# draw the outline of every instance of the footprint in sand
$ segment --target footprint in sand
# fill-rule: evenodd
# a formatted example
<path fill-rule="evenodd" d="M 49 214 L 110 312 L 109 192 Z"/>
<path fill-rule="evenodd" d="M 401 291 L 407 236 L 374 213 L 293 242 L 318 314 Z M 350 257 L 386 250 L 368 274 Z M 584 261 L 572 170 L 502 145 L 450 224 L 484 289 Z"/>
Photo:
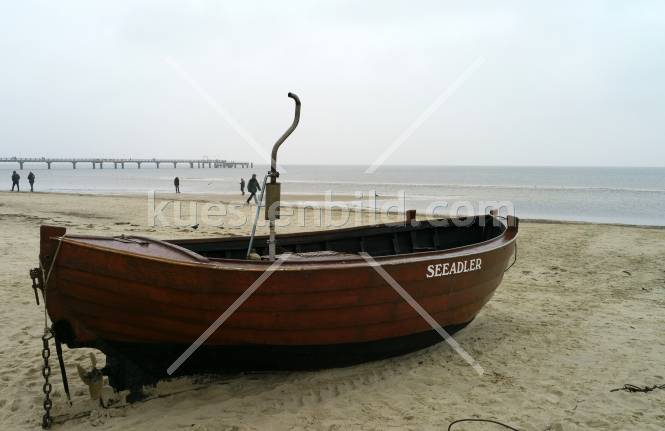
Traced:
<path fill-rule="evenodd" d="M 13 400 L 10 405 L 9 409 L 13 412 L 17 411 L 19 408 L 19 403 L 17 400 Z"/>

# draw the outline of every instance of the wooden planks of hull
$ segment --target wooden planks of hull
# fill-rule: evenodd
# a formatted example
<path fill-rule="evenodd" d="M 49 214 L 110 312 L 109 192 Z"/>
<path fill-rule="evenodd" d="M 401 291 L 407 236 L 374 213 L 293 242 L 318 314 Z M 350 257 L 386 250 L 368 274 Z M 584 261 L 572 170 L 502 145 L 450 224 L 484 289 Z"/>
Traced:
<path fill-rule="evenodd" d="M 192 342 L 260 276 L 271 263 L 207 258 L 166 243 L 122 238 L 117 248 L 113 238 L 71 237 L 63 240 L 47 290 L 47 308 L 63 339 L 73 346 L 93 346 L 99 343 L 123 343 L 129 345 L 186 345 Z M 415 310 L 397 294 L 379 274 L 363 260 L 356 258 L 285 262 L 207 341 L 205 346 L 328 346 L 376 342 L 429 332 L 431 328 Z M 444 327 L 457 327 L 471 321 L 490 298 L 502 280 L 504 271 L 514 251 L 517 223 L 513 228 L 506 228 L 493 238 L 447 250 L 434 250 L 409 254 L 375 257 L 386 271 L 429 313 Z M 461 268 L 460 274 L 434 270 L 437 266 L 443 268 Z M 54 249 L 52 242 L 42 241 L 48 251 Z M 419 231 L 421 245 L 429 237 Z"/>

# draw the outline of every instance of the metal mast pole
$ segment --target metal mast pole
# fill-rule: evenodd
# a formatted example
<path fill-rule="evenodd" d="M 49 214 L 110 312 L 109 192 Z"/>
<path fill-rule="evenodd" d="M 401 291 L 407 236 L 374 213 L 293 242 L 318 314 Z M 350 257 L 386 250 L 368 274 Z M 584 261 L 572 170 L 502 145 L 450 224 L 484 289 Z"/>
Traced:
<path fill-rule="evenodd" d="M 279 175 L 277 169 L 277 153 L 279 148 L 295 129 L 299 123 L 301 104 L 300 100 L 296 94 L 289 92 L 288 97 L 294 99 L 295 103 L 295 110 L 294 119 L 291 125 L 281 137 L 277 140 L 272 149 L 271 158 L 271 168 L 264 180 L 264 186 L 262 192 L 262 197 L 265 193 L 265 219 L 269 221 L 269 233 L 268 248 L 270 260 L 275 260 L 276 248 L 275 220 L 279 218 L 280 192 L 280 183 L 276 182 Z M 247 251 L 247 257 L 251 253 L 251 249 L 253 242 L 261 203 L 260 201 Z M 271 182 L 265 182 L 269 176 Z"/>
<path fill-rule="evenodd" d="M 272 148 L 271 159 L 271 169 L 268 174 L 270 178 L 270 183 L 266 184 L 266 203 L 265 212 L 266 217 L 269 221 L 269 240 L 268 242 L 269 256 L 270 261 L 275 260 L 276 248 L 275 220 L 280 216 L 279 212 L 280 198 L 280 184 L 276 181 L 280 174 L 277 170 L 277 153 L 279 148 L 283 143 L 295 129 L 299 123 L 301 104 L 300 100 L 296 94 L 289 92 L 288 97 L 294 99 L 295 103 L 295 110 L 294 119 L 291 125 L 277 141 Z"/>

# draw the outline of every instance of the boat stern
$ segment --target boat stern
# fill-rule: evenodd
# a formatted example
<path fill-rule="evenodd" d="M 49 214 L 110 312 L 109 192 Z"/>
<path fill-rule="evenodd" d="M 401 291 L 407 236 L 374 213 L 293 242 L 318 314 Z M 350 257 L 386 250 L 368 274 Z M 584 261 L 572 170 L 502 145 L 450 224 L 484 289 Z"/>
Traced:
<path fill-rule="evenodd" d="M 40 230 L 40 248 L 39 259 L 40 265 L 43 271 L 48 271 L 57 249 L 60 238 L 66 234 L 66 229 L 65 227 L 50 225 L 41 225 Z"/>

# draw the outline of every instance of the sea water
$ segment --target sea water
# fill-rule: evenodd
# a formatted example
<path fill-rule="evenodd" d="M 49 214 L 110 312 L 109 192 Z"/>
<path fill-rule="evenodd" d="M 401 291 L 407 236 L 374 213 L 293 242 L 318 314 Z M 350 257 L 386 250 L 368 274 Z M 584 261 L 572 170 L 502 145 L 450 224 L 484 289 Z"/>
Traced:
<path fill-rule="evenodd" d="M 330 191 L 334 200 L 336 195 L 378 196 L 379 202 L 403 194 L 402 203 L 406 208 L 435 213 L 445 207 L 452 208 L 454 202 L 466 202 L 478 208 L 485 202 L 510 202 L 516 215 L 526 218 L 649 225 L 665 225 L 665 168 L 573 167 L 495 167 L 461 166 L 381 166 L 375 173 L 365 173 L 367 166 L 285 165 L 281 172 L 282 193 L 293 195 L 321 195 Z M 53 164 L 51 171 L 41 164 L 26 164 L 20 173 L 22 190 L 28 190 L 27 175 L 30 170 L 36 174 L 36 190 L 43 192 L 68 192 L 102 194 L 142 194 L 153 190 L 157 193 L 169 193 L 173 191 L 173 178 L 179 176 L 182 193 L 207 194 L 239 194 L 240 177 L 248 181 L 254 172 L 261 180 L 268 170 L 267 166 L 255 165 L 253 169 L 192 168 L 183 165 L 175 169 L 162 164 L 159 170 L 145 163 L 140 170 L 128 163 L 124 170 L 107 164 L 103 169 L 95 169 L 80 163 L 74 171 L 69 164 Z M 0 168 L 0 179 L 4 174 L 7 190 L 11 185 L 11 171 L 18 168 L 4 163 Z"/>

